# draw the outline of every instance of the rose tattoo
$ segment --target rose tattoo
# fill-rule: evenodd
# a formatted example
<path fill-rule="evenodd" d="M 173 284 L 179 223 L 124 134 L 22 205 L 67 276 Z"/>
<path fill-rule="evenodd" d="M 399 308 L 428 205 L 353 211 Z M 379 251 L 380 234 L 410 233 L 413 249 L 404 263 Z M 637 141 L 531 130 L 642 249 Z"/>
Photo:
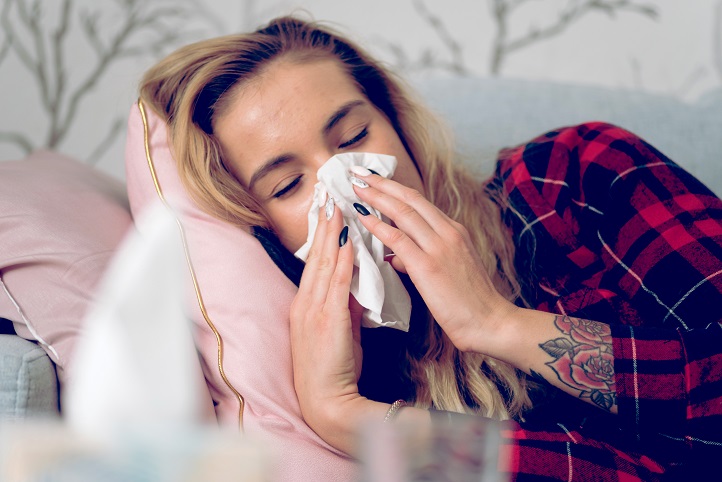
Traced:
<path fill-rule="evenodd" d="M 580 391 L 579 398 L 588 398 L 599 407 L 609 410 L 616 404 L 616 396 L 611 331 L 609 325 L 593 321 L 558 315 L 555 318 L 555 326 L 564 336 L 550 340 L 538 346 L 555 360 L 546 363 L 554 372 L 563 384 Z"/>

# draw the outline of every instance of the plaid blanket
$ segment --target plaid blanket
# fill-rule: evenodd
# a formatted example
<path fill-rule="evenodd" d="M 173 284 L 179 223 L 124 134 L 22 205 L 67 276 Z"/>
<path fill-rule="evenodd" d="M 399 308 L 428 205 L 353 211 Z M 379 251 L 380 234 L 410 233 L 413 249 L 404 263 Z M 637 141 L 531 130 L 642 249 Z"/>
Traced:
<path fill-rule="evenodd" d="M 496 189 L 505 200 L 503 216 L 512 233 L 517 251 L 515 264 L 523 284 L 523 296 L 527 304 L 541 310 L 604 322 L 611 325 L 619 415 L 600 414 L 601 410 L 566 395 L 550 396 L 527 421 L 508 422 L 502 434 L 513 480 L 694 480 L 711 474 L 715 455 L 722 455 L 722 202 L 702 183 L 643 140 L 622 128 L 602 123 L 589 123 L 548 132 L 519 147 L 502 150 L 490 189 Z"/>

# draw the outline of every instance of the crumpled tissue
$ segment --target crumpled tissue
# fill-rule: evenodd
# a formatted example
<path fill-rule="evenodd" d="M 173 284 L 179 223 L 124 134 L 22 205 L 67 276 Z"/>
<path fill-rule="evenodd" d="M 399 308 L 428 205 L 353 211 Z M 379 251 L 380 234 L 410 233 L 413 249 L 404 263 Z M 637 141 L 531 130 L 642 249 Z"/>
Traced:
<path fill-rule="evenodd" d="M 354 269 L 350 292 L 364 309 L 362 316 L 362 326 L 370 328 L 384 326 L 408 331 L 411 311 L 410 297 L 400 278 L 389 262 L 385 261 L 384 256 L 391 252 L 359 222 L 353 203 L 361 203 L 374 215 L 385 220 L 379 211 L 366 204 L 362 203 L 355 193 L 350 178 L 349 168 L 355 165 L 365 167 L 384 177 L 391 177 L 395 171 L 397 164 L 396 158 L 388 155 L 360 152 L 337 154 L 326 162 L 318 171 L 313 200 L 308 216 L 308 234 L 307 241 L 294 255 L 303 261 L 307 259 L 314 238 L 318 220 L 319 208 L 326 203 L 324 199 L 328 196 L 332 197 L 337 208 L 341 210 L 345 223 L 349 228 L 348 236 L 352 241 L 354 249 Z"/>

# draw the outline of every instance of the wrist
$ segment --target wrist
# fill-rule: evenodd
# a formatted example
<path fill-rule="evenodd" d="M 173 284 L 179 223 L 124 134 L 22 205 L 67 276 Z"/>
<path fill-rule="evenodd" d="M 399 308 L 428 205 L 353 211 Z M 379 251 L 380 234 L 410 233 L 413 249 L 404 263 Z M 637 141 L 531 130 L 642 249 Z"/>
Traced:
<path fill-rule="evenodd" d="M 518 308 L 507 319 L 502 333 L 498 338 L 494 357 L 530 374 L 530 368 L 539 363 L 539 357 L 542 352 L 539 345 L 554 334 L 548 332 L 554 318 L 550 313 L 524 308 Z M 535 371 L 541 371 L 537 367 Z"/>
<path fill-rule="evenodd" d="M 539 328 L 543 325 L 539 322 L 548 314 L 524 308 L 509 303 L 493 313 L 489 321 L 489 330 L 478 333 L 475 341 L 476 351 L 505 362 L 525 371 L 528 367 L 526 356 L 537 348 Z"/>
<path fill-rule="evenodd" d="M 522 330 L 520 324 L 521 313 L 523 309 L 504 299 L 500 299 L 491 309 L 487 309 L 483 321 L 469 336 L 470 346 L 466 351 L 471 351 L 487 355 L 501 360 L 507 351 L 514 346 L 514 340 Z"/>
<path fill-rule="evenodd" d="M 397 405 L 395 411 L 393 404 L 372 401 L 364 397 L 357 395 L 330 404 L 323 417 L 317 417 L 315 421 L 307 420 L 308 425 L 325 441 L 334 447 L 357 459 L 361 456 L 361 435 L 364 428 L 373 427 L 379 427 L 387 423 L 391 426 L 401 427 L 414 435 L 413 447 L 427 449 L 430 438 L 431 424 L 430 412 L 408 405 Z"/>
<path fill-rule="evenodd" d="M 382 421 L 389 409 L 390 404 L 373 401 L 358 394 L 328 401 L 328 403 L 319 402 L 312 414 L 305 418 L 308 425 L 327 443 L 353 457 L 358 457 L 359 453 L 358 440 L 363 426 L 370 421 Z"/>

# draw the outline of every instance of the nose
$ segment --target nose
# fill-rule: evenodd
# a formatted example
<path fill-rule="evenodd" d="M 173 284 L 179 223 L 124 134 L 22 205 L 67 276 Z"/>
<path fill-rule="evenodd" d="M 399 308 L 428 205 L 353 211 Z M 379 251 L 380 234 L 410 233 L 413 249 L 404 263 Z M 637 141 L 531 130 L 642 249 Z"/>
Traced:
<path fill-rule="evenodd" d="M 312 164 L 316 171 L 322 167 L 335 153 L 327 150 L 323 150 L 315 154 L 312 161 Z"/>

